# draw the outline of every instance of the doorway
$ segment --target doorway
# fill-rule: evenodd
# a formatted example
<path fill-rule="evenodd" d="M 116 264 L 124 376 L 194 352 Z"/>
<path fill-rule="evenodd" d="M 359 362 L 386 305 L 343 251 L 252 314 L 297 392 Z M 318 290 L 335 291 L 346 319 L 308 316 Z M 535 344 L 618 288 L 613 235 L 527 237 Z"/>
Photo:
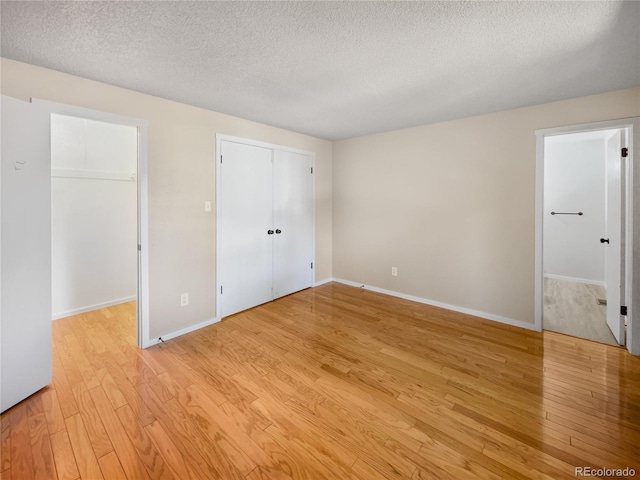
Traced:
<path fill-rule="evenodd" d="M 613 345 L 626 345 L 630 351 L 637 348 L 637 331 L 633 332 L 632 312 L 634 271 L 633 246 L 633 194 L 634 174 L 632 157 L 633 127 L 638 128 L 638 119 L 621 120 L 537 131 L 536 214 L 536 254 L 535 315 L 536 325 L 540 328 Z"/>
<path fill-rule="evenodd" d="M 621 254 L 623 198 L 620 149 L 625 129 L 610 129 L 550 136 L 544 139 L 544 193 L 543 248 L 544 297 L 543 318 L 545 329 L 613 345 L 624 344 L 624 324 L 620 316 L 622 277 L 621 261 L 625 259 Z"/>
<path fill-rule="evenodd" d="M 129 125 L 121 125 L 72 116 L 51 114 L 51 165 L 52 315 L 54 320 L 117 305 L 135 302 L 137 298 L 137 128 Z"/>
<path fill-rule="evenodd" d="M 32 103 L 46 111 L 50 117 L 51 135 L 52 279 L 60 283 L 52 287 L 52 313 L 54 319 L 127 302 L 135 302 L 137 345 L 142 348 L 149 346 L 148 245 L 147 154 L 147 139 L 148 121 L 70 105 L 34 99 Z M 68 249 L 75 250 L 70 256 Z M 120 273 L 125 277 L 118 280 Z"/>

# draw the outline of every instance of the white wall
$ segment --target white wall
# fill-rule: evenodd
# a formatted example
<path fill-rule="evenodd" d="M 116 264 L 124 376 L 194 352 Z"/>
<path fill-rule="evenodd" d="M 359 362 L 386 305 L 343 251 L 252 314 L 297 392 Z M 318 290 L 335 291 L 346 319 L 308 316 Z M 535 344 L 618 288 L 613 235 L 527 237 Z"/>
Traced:
<path fill-rule="evenodd" d="M 51 124 L 51 157 L 52 177 L 51 181 L 52 223 L 52 310 L 54 319 L 129 300 L 136 296 L 137 276 L 137 189 L 135 178 L 137 167 L 137 132 L 135 127 L 116 125 L 53 114 Z"/>
<path fill-rule="evenodd" d="M 389 132 L 335 142 L 333 152 L 333 265 L 334 277 L 409 295 L 502 321 L 533 327 L 534 318 L 536 130 L 640 115 L 640 88 L 635 88 Z M 398 277 L 391 276 L 391 266 L 398 266 Z"/>
<path fill-rule="evenodd" d="M 543 258 L 544 274 L 603 285 L 605 281 L 605 249 L 599 240 L 606 235 L 605 212 L 605 139 L 576 134 L 547 138 L 545 143 L 544 186 L 544 197 Z M 560 212 L 583 212 L 583 216 L 571 215 L 550 215 L 551 211 Z"/>

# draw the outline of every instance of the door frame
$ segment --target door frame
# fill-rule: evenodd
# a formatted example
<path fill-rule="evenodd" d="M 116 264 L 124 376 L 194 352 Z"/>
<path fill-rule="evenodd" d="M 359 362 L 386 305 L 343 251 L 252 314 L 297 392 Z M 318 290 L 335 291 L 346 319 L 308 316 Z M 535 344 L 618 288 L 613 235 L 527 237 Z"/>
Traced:
<path fill-rule="evenodd" d="M 634 259 L 634 225 L 640 229 L 640 196 L 634 196 L 634 184 L 640 184 L 640 168 L 634 168 L 634 152 L 640 152 L 640 116 L 620 119 L 536 130 L 535 217 L 534 320 L 535 328 L 541 332 L 543 325 L 543 237 L 544 199 L 544 137 L 611 129 L 627 129 L 629 134 L 627 138 L 628 152 L 627 162 L 623 167 L 625 182 L 625 203 L 623 207 L 625 212 L 625 248 L 624 273 L 625 282 L 624 291 L 627 308 L 627 322 L 626 347 L 633 355 L 640 355 L 640 317 L 635 320 L 633 306 L 640 301 L 640 259 Z M 636 232 L 635 236 L 640 237 L 640 232 Z"/>
<path fill-rule="evenodd" d="M 138 132 L 137 161 L 137 246 L 138 250 L 137 263 L 136 333 L 138 347 L 145 348 L 152 345 L 149 338 L 149 244 L 148 229 L 148 121 L 143 119 L 91 109 L 87 108 L 34 98 L 31 103 L 37 104 L 50 114 L 58 114 L 109 123 L 136 127 Z"/>
<path fill-rule="evenodd" d="M 220 248 L 221 232 L 221 174 L 220 170 L 221 166 L 221 141 L 227 141 L 246 145 L 296 153 L 310 156 L 311 160 L 312 168 L 315 168 L 315 153 L 310 151 L 288 147 L 284 146 L 226 134 L 216 133 L 216 153 L 215 157 L 216 167 L 216 194 L 215 198 L 216 226 L 216 278 L 215 282 L 216 288 L 216 319 L 222 319 L 220 284 L 221 276 L 220 260 L 221 256 Z M 315 179 L 315 175 L 312 184 L 312 193 L 314 206 L 312 215 L 313 233 L 312 245 L 313 253 L 313 278 L 312 287 L 315 280 L 316 261 L 315 257 L 316 249 L 316 234 L 315 230 L 316 222 L 315 216 L 316 212 Z"/>

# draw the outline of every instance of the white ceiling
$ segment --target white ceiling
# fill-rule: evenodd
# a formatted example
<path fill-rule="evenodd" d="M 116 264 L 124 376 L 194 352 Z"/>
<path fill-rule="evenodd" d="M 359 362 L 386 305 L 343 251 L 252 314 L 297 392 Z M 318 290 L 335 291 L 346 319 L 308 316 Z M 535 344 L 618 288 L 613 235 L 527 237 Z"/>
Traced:
<path fill-rule="evenodd" d="M 327 139 L 334 140 L 626 88 L 640 85 L 640 3 L 636 2 L 278 2 L 213 2 L 171 1 L 165 2 L 1 1 L 1 56 Z"/>

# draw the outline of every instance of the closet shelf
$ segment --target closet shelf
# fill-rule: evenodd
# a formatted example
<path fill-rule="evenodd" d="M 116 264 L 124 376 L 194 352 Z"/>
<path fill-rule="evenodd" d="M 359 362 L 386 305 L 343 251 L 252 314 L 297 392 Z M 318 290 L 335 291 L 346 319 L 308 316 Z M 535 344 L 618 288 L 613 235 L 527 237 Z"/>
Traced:
<path fill-rule="evenodd" d="M 83 169 L 52 168 L 51 173 L 51 177 L 86 179 L 95 179 L 119 181 L 129 181 L 136 182 L 136 172 L 121 172 L 103 171 Z"/>

